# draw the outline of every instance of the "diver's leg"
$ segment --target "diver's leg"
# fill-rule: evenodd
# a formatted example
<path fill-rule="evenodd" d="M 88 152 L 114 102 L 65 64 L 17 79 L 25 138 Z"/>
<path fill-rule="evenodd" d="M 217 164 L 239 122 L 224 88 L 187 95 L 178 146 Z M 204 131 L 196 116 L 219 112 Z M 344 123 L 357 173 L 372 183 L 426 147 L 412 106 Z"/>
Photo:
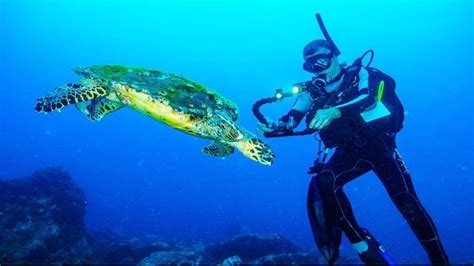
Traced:
<path fill-rule="evenodd" d="M 329 263 L 333 263 L 337 259 L 339 242 L 332 243 L 321 237 L 321 232 L 317 235 L 317 229 L 321 228 L 320 220 L 325 217 L 327 235 L 334 237 L 334 225 L 337 224 L 344 232 L 354 248 L 358 253 L 363 262 L 367 264 L 390 265 L 394 265 L 393 260 L 384 251 L 381 246 L 370 234 L 366 229 L 360 227 L 356 221 L 349 201 L 342 189 L 343 185 L 372 169 L 374 164 L 370 161 L 360 157 L 366 157 L 354 150 L 346 151 L 336 151 L 336 152 L 328 163 L 319 174 L 312 179 L 310 186 L 308 197 L 308 211 L 311 225 L 315 239 L 321 251 L 328 261 Z M 322 208 L 318 206 L 322 204 Z"/>
<path fill-rule="evenodd" d="M 308 199 L 307 203 L 309 219 L 313 229 L 313 234 L 315 234 L 314 225 L 317 221 L 319 214 L 315 210 L 315 204 L 321 204 L 328 224 L 338 224 L 347 236 L 351 243 L 356 243 L 361 241 L 364 237 L 360 234 L 361 230 L 355 219 L 350 203 L 341 187 L 345 184 L 370 170 L 370 165 L 364 161 L 357 158 L 357 154 L 351 151 L 336 150 L 335 154 L 331 158 L 319 174 L 313 177 L 309 187 Z"/>
<path fill-rule="evenodd" d="M 383 157 L 379 157 L 375 164 L 375 172 L 384 185 L 392 200 L 404 217 L 427 253 L 432 263 L 440 265 L 448 265 L 449 263 L 447 255 L 442 245 L 436 228 L 431 218 L 420 202 L 416 194 L 411 178 L 410 174 L 404 163 L 403 159 L 395 148 L 391 149 L 389 148 L 388 152 Z M 389 144 L 384 147 L 395 147 Z M 384 140 L 386 144 L 392 140 Z"/>
<path fill-rule="evenodd" d="M 347 183 L 368 172 L 371 168 L 370 164 L 363 160 L 356 160 L 353 164 L 348 165 L 347 163 L 337 163 L 331 162 L 329 166 L 334 166 L 324 169 L 316 179 L 316 184 L 321 194 L 323 201 L 325 207 L 331 208 L 335 212 L 338 219 L 338 224 L 347 236 L 351 243 L 356 243 L 363 240 L 363 235 L 360 234 L 362 231 L 356 220 L 350 203 L 342 187 Z"/>
<path fill-rule="evenodd" d="M 357 223 L 353 214 L 352 209 L 346 194 L 342 191 L 342 186 L 373 168 L 373 164 L 371 161 L 364 159 L 359 159 L 350 171 L 345 171 L 336 176 L 336 197 L 341 207 L 344 214 L 344 219 L 339 219 L 339 226 L 341 226 L 348 237 L 353 247 L 357 252 L 362 261 L 368 265 L 395 265 L 394 260 L 386 253 L 384 249 L 375 238 L 371 235 L 367 229 L 360 227 Z"/>

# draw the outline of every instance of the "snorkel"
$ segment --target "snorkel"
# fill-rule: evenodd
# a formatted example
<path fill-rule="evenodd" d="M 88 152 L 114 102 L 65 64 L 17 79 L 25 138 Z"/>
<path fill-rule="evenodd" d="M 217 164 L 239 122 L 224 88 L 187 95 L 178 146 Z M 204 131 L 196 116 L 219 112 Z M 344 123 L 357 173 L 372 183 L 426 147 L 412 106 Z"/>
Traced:
<path fill-rule="evenodd" d="M 259 100 L 253 105 L 252 110 L 254 115 L 260 123 L 261 123 L 269 127 L 270 123 L 261 112 L 260 108 L 264 105 L 281 101 L 287 98 L 292 97 L 298 94 L 306 89 L 305 82 L 301 83 L 298 83 L 293 86 L 292 90 L 286 92 L 281 89 L 277 89 L 274 96 L 266 98 Z M 266 138 L 279 137 L 292 136 L 309 135 L 314 133 L 318 130 L 307 128 L 301 131 L 295 131 L 291 129 L 282 128 L 284 129 L 276 129 L 275 131 L 262 133 Z M 337 60 L 340 60 L 341 54 L 340 50 L 337 47 L 330 36 L 325 26 L 319 13 L 316 13 L 317 22 L 321 31 L 324 36 L 330 47 L 331 52 L 336 56 Z M 327 99 L 324 99 L 325 104 Z"/>
<path fill-rule="evenodd" d="M 316 17 L 319 27 L 320 28 L 323 35 L 328 43 L 330 47 L 331 52 L 335 55 L 338 60 L 342 61 L 341 57 L 341 53 L 340 51 L 335 44 L 329 34 L 325 26 L 319 13 L 316 13 Z"/>

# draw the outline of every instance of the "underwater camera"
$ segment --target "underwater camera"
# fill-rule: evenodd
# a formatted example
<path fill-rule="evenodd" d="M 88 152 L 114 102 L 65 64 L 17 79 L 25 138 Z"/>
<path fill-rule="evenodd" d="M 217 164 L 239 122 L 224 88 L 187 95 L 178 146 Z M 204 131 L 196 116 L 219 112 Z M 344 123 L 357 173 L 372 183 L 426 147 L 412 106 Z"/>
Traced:
<path fill-rule="evenodd" d="M 273 103 L 281 101 L 286 98 L 292 97 L 304 90 L 304 83 L 299 83 L 294 85 L 291 91 L 284 92 L 282 89 L 277 89 L 274 96 L 258 100 L 253 106 L 252 109 L 254 115 L 260 123 L 269 126 L 270 122 L 266 120 L 265 116 L 261 113 L 260 108 L 264 105 Z M 263 135 L 268 138 L 277 137 L 293 136 L 302 135 L 307 135 L 312 134 L 316 132 L 316 130 L 307 128 L 301 131 L 295 131 L 291 129 L 284 127 L 277 127 L 274 131 L 268 132 L 264 132 Z"/>

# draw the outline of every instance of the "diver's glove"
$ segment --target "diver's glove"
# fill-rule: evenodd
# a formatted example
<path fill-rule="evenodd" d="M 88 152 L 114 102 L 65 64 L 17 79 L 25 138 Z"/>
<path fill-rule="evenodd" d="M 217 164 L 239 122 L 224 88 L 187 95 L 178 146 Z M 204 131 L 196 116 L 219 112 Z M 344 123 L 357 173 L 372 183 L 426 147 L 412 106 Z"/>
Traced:
<path fill-rule="evenodd" d="M 258 122 L 257 125 L 259 131 L 266 132 L 284 131 L 291 130 L 297 127 L 299 123 L 305 115 L 306 114 L 302 112 L 297 110 L 291 109 L 289 113 L 283 116 L 279 119 L 275 121 L 270 120 L 272 119 L 265 118 L 266 122 L 267 120 L 269 125 Z"/>
<path fill-rule="evenodd" d="M 266 124 L 265 124 L 258 122 L 257 125 L 257 129 L 262 132 L 272 132 L 282 130 L 286 130 L 290 129 L 290 125 L 288 123 L 281 120 L 279 120 L 273 121 L 268 119 L 266 120 L 270 123 Z"/>
<path fill-rule="evenodd" d="M 332 107 L 331 108 L 323 109 L 318 110 L 315 116 L 311 121 L 309 124 L 309 128 L 314 129 L 318 129 L 316 130 L 322 129 L 326 127 L 335 119 L 341 117 L 341 113 L 338 108 Z"/>

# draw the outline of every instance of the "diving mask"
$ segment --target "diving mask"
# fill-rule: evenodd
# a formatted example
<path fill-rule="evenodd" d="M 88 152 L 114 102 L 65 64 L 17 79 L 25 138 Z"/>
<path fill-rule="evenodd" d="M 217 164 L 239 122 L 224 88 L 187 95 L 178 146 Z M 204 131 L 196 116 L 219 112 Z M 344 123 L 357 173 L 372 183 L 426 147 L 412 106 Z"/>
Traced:
<path fill-rule="evenodd" d="M 332 52 L 328 54 L 316 54 L 305 57 L 305 61 L 303 64 L 303 69 L 306 71 L 313 73 L 318 73 L 328 69 L 331 67 L 332 61 L 334 55 Z"/>

